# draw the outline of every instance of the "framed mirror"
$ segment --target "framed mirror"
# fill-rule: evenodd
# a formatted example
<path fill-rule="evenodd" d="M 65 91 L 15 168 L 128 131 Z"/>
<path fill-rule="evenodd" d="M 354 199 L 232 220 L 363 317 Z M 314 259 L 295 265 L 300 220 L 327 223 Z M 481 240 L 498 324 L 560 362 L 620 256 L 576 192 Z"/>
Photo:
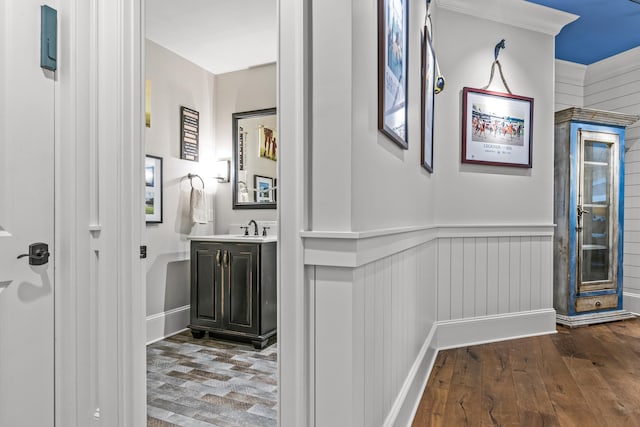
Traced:
<path fill-rule="evenodd" d="M 232 117 L 234 177 L 233 182 L 233 209 L 277 209 L 277 162 L 279 150 L 278 146 L 279 142 L 277 131 L 277 119 L 276 108 L 270 108 L 261 110 L 234 113 Z"/>

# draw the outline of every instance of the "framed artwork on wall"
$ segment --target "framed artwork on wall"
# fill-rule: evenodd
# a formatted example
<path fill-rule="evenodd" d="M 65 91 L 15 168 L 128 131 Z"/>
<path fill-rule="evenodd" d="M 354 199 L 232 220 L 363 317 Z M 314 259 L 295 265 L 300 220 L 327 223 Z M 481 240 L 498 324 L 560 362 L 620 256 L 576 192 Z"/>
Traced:
<path fill-rule="evenodd" d="M 434 91 L 435 71 L 435 56 L 429 35 L 427 25 L 424 26 L 422 41 L 422 65 L 421 70 L 422 74 L 421 107 L 422 112 L 421 117 L 421 166 L 431 173 L 433 172 L 433 131 L 434 101 L 435 95 Z"/>
<path fill-rule="evenodd" d="M 462 135 L 462 162 L 490 165 L 528 168 L 532 166 L 533 98 L 466 87 L 463 90 Z"/>
<path fill-rule="evenodd" d="M 181 159 L 194 161 L 199 162 L 199 112 L 195 110 L 182 106 L 180 107 L 181 125 Z"/>
<path fill-rule="evenodd" d="M 274 202 L 273 193 L 274 191 L 273 178 L 259 175 L 254 175 L 255 202 L 261 203 L 265 203 Z"/>
<path fill-rule="evenodd" d="M 402 148 L 408 149 L 407 128 L 407 106 L 408 48 L 408 0 L 378 0 L 378 129 Z"/>
<path fill-rule="evenodd" d="M 162 184 L 163 180 L 162 163 L 162 158 L 157 156 L 147 155 L 145 158 L 145 211 L 146 223 L 163 223 L 162 204 Z"/>

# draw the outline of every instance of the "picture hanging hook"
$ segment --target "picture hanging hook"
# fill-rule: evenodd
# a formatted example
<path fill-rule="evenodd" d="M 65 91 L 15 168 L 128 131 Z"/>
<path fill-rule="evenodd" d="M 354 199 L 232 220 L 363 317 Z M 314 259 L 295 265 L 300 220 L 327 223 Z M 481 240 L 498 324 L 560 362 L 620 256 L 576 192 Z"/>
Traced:
<path fill-rule="evenodd" d="M 505 39 L 503 39 L 495 46 L 494 51 L 494 60 L 497 61 L 498 59 L 500 49 L 505 49 Z"/>

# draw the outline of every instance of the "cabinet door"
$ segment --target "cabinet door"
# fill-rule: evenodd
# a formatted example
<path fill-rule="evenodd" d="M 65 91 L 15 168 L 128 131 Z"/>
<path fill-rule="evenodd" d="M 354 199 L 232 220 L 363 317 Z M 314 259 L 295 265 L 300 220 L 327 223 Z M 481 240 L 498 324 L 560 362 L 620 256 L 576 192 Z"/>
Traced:
<path fill-rule="evenodd" d="M 222 268 L 223 245 L 218 243 L 202 242 L 193 242 L 191 250 L 191 325 L 215 328 L 223 327 L 222 316 Z"/>
<path fill-rule="evenodd" d="M 225 265 L 227 266 L 225 273 L 226 278 L 224 315 L 226 329 L 234 331 L 256 334 L 258 330 L 258 268 L 259 246 L 254 244 L 235 244 L 226 247 L 228 255 Z"/>
<path fill-rule="evenodd" d="M 602 132 L 579 131 L 581 151 L 580 156 L 577 215 L 578 247 L 577 272 L 579 293 L 617 288 L 618 283 L 617 277 L 618 257 L 618 200 L 619 182 L 618 153 L 619 135 Z"/>

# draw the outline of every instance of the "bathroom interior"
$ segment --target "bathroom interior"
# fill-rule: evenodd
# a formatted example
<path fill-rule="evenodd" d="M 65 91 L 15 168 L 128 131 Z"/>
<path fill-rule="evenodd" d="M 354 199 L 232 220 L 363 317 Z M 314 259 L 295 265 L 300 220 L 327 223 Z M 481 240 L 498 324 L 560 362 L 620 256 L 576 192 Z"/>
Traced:
<path fill-rule="evenodd" d="M 146 80 L 145 179 L 147 270 L 146 278 L 148 425 L 244 425 L 276 425 L 276 275 L 278 156 L 276 89 L 277 23 L 276 1 L 210 2 L 204 1 L 146 0 L 145 76 Z"/>

